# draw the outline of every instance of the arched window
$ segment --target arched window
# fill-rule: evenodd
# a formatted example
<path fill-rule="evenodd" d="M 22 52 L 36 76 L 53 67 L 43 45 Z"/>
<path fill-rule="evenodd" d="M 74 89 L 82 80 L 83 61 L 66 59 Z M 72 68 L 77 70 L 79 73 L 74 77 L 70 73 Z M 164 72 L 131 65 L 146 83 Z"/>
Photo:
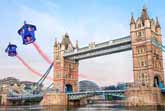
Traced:
<path fill-rule="evenodd" d="M 141 26 L 140 22 L 138 25 L 138 28 L 142 27 Z"/>
<path fill-rule="evenodd" d="M 65 91 L 67 93 L 73 92 L 73 89 L 71 84 L 66 84 Z"/>
<path fill-rule="evenodd" d="M 141 72 L 142 78 L 142 80 L 144 80 L 144 76 L 145 77 L 143 72 L 142 74 Z"/>
<path fill-rule="evenodd" d="M 141 36 L 143 34 L 140 32 L 138 32 L 138 36 Z"/>
<path fill-rule="evenodd" d="M 158 76 L 155 76 L 154 79 L 154 87 L 160 87 L 160 81 Z"/>

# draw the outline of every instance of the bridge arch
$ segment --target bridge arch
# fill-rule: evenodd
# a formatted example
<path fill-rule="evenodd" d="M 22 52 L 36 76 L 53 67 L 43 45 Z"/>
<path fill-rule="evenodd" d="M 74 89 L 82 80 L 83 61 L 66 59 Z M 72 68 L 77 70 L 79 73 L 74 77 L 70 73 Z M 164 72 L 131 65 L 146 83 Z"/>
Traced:
<path fill-rule="evenodd" d="M 159 75 L 155 75 L 153 79 L 153 87 L 161 87 L 162 85 L 161 81 L 161 77 Z"/>
<path fill-rule="evenodd" d="M 66 84 L 65 87 L 65 92 L 68 93 L 73 92 L 73 88 L 71 84 Z"/>

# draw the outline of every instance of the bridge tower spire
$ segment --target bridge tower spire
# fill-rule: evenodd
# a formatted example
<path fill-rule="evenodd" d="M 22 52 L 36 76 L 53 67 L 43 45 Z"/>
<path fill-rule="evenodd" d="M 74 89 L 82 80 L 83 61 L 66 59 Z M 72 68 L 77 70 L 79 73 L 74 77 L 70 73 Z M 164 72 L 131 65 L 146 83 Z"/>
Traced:
<path fill-rule="evenodd" d="M 164 83 L 164 77 L 162 52 L 161 49 L 158 48 L 154 46 L 151 42 L 151 38 L 155 38 L 158 42 L 162 43 L 162 38 L 160 25 L 158 19 L 155 21 L 154 19 L 150 19 L 150 18 L 148 15 L 147 8 L 143 8 L 142 11 L 141 16 L 137 18 L 136 22 L 135 23 L 132 15 L 130 26 L 130 33 L 132 44 L 133 65 L 134 79 L 135 83 L 140 83 L 141 85 L 153 87 L 159 87 L 159 85 Z"/>
<path fill-rule="evenodd" d="M 74 50 L 74 48 L 71 41 L 69 36 L 68 33 L 65 33 L 61 42 L 57 42 L 56 40 L 54 47 L 54 64 L 55 62 L 54 71 L 54 89 L 58 92 L 62 93 L 71 92 L 77 92 L 78 90 L 78 67 L 79 63 L 76 61 L 71 60 L 64 58 L 64 54 L 66 51 L 69 52 Z"/>

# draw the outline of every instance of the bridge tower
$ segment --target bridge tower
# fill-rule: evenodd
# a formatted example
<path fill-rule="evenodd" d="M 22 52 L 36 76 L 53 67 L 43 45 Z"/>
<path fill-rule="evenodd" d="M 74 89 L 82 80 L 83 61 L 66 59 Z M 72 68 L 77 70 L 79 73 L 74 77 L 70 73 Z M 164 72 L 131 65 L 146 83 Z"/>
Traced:
<path fill-rule="evenodd" d="M 68 34 L 66 33 L 63 37 L 61 43 L 56 40 L 55 39 L 54 50 L 54 64 L 55 62 L 54 69 L 54 87 L 56 91 L 61 93 L 72 92 L 77 92 L 78 90 L 78 68 L 79 64 L 78 61 L 69 60 L 64 58 L 64 52 L 67 51 L 74 51 L 75 47 L 73 47 L 73 46 L 70 39 Z M 76 44 L 76 48 L 77 46 L 79 44 Z"/>
<path fill-rule="evenodd" d="M 161 86 L 164 82 L 164 78 L 163 63 L 162 53 L 161 49 L 158 48 L 154 46 L 151 42 L 151 38 L 153 38 L 157 40 L 158 42 L 162 43 L 162 41 L 161 28 L 157 17 L 156 20 L 150 18 L 147 11 L 147 8 L 144 7 L 142 10 L 141 16 L 137 18 L 137 19 L 135 22 L 133 15 L 132 15 L 130 23 L 130 33 L 132 44 L 133 65 L 134 78 L 134 82 L 136 83 L 140 83 L 143 86 L 157 87 Z"/>

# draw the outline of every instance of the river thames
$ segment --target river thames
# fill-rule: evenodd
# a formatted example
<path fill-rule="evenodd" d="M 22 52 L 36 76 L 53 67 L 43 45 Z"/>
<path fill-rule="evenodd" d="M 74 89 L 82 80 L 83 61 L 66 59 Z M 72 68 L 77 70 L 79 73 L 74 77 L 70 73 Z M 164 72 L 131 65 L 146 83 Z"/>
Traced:
<path fill-rule="evenodd" d="M 164 107 L 156 107 L 152 106 L 148 107 L 133 107 L 131 108 L 119 106 L 115 106 L 108 104 L 109 105 L 105 104 L 92 104 L 88 105 L 79 107 L 72 107 L 56 106 L 50 106 L 44 107 L 36 105 L 32 106 L 18 106 L 6 107 L 2 106 L 0 107 L 0 111 L 164 111 L 165 109 Z"/>

